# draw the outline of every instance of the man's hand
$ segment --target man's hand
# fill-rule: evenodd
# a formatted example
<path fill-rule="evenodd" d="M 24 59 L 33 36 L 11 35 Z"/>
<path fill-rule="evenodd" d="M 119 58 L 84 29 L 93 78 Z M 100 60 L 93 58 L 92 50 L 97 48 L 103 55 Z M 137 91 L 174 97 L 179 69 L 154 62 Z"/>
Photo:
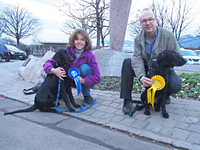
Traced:
<path fill-rule="evenodd" d="M 49 71 L 51 72 L 57 76 L 62 80 L 64 80 L 63 77 L 67 77 L 65 70 L 61 67 L 60 67 L 53 69 L 53 72 L 51 71 L 52 69 Z"/>
<path fill-rule="evenodd" d="M 142 83 L 144 87 L 150 87 L 153 83 L 154 85 L 154 80 L 151 80 L 151 79 L 144 76 L 141 81 L 141 83 Z"/>

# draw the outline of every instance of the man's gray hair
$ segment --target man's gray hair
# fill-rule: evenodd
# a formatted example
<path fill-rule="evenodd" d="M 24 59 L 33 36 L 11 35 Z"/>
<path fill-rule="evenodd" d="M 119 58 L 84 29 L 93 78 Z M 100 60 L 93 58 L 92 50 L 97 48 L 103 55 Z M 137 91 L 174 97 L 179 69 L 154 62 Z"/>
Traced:
<path fill-rule="evenodd" d="M 140 22 L 141 20 L 141 18 L 144 12 L 148 12 L 147 11 L 152 13 L 154 16 L 156 20 L 157 18 L 156 14 L 151 10 L 153 9 L 148 8 L 144 8 L 141 12 L 139 19 Z"/>

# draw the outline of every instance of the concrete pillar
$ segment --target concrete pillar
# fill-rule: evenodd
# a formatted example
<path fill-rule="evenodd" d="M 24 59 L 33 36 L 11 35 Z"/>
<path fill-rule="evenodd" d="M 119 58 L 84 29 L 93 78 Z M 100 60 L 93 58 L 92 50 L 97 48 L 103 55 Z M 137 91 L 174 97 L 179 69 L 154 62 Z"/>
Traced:
<path fill-rule="evenodd" d="M 123 47 L 126 30 L 127 26 L 130 9 L 132 0 L 110 0 L 110 49 L 112 50 L 119 51 L 123 51 Z"/>
<path fill-rule="evenodd" d="M 2 32 L 0 32 L 0 44 L 2 44 Z"/>

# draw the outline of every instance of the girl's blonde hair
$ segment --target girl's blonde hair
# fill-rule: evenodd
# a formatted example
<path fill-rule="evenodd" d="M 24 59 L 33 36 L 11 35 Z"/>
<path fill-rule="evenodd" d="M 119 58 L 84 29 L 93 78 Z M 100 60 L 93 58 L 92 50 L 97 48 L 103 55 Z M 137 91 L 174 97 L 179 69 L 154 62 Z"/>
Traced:
<path fill-rule="evenodd" d="M 88 34 L 85 30 L 81 29 L 77 29 L 70 35 L 69 40 L 69 44 L 68 42 L 67 47 L 68 49 L 75 48 L 74 41 L 76 38 L 77 40 L 77 34 L 80 34 L 84 36 L 86 43 L 85 47 L 84 48 L 85 51 L 90 50 L 92 50 L 92 42 Z"/>

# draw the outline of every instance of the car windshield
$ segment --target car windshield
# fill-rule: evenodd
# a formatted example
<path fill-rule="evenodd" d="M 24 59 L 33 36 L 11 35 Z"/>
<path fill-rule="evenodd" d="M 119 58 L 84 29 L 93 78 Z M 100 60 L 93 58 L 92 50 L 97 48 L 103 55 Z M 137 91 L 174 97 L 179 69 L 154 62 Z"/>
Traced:
<path fill-rule="evenodd" d="M 181 53 L 183 56 L 197 56 L 197 54 L 195 52 L 191 51 L 186 51 L 182 50 Z"/>
<path fill-rule="evenodd" d="M 7 50 L 11 50 L 18 51 L 20 50 L 14 46 L 8 45 L 5 46 L 9 49 Z"/>

